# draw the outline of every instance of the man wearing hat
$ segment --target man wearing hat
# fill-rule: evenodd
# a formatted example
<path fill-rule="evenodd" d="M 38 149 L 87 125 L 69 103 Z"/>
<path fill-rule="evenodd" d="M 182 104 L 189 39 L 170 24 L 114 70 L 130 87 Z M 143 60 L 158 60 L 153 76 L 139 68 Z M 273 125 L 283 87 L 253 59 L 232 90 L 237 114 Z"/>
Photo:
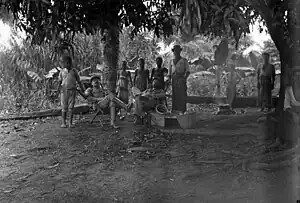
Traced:
<path fill-rule="evenodd" d="M 182 57 L 181 54 L 182 49 L 180 45 L 175 45 L 172 50 L 174 55 L 174 59 L 171 60 L 168 72 L 169 74 L 169 79 L 172 83 L 172 110 L 177 111 L 184 113 L 186 110 L 187 88 L 187 79 L 190 73 L 189 64 L 188 65 L 188 60 Z"/>
<path fill-rule="evenodd" d="M 266 107 L 269 111 L 271 111 L 272 105 L 272 90 L 274 89 L 275 79 L 275 67 L 270 62 L 270 57 L 269 53 L 265 52 L 262 54 L 263 58 L 263 63 L 258 65 L 257 72 L 257 85 L 259 97 L 259 104 L 261 112 L 263 112 Z"/>
<path fill-rule="evenodd" d="M 94 109 L 99 109 L 99 108 L 103 109 L 111 107 L 110 108 L 111 122 L 111 126 L 114 128 L 118 128 L 115 123 L 116 119 L 116 111 L 115 107 L 117 106 L 124 109 L 128 112 L 131 110 L 132 104 L 127 105 L 119 99 L 112 94 L 108 94 L 108 95 L 105 94 L 105 90 L 100 86 L 100 82 L 101 80 L 99 76 L 93 76 L 90 80 L 92 87 L 91 87 L 87 89 L 86 90 L 84 94 L 87 99 L 93 104 Z"/>

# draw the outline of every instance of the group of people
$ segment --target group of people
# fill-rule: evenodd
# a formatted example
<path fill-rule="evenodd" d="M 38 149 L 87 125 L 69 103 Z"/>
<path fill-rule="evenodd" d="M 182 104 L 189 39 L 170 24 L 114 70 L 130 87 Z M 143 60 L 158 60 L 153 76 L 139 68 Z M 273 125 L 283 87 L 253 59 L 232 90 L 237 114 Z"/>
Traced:
<path fill-rule="evenodd" d="M 155 95 L 161 98 L 164 97 L 165 90 L 167 85 L 172 84 L 172 111 L 186 112 L 187 84 L 187 79 L 190 73 L 188 60 L 181 56 L 182 49 L 179 45 L 175 45 L 172 50 L 174 57 L 170 62 L 168 69 L 163 66 L 163 57 L 157 57 L 156 62 L 156 67 L 152 69 L 151 74 L 149 70 L 145 68 L 145 61 L 143 58 L 139 59 L 139 66 L 135 73 L 132 81 L 131 74 L 127 69 L 127 65 L 126 61 L 122 61 L 122 67 L 118 74 L 117 90 L 116 94 L 112 92 L 105 92 L 101 85 L 101 80 L 98 76 L 93 76 L 90 81 L 92 86 L 86 90 L 80 80 L 79 74 L 72 64 L 72 58 L 69 56 L 64 56 L 62 59 L 63 68 L 59 75 L 60 84 L 59 89 L 61 93 L 62 119 L 62 123 L 61 127 L 66 128 L 67 126 L 66 120 L 68 111 L 70 118 L 68 124 L 69 127 L 73 127 L 73 117 L 76 94 L 79 91 L 86 99 L 92 103 L 95 109 L 100 108 L 105 108 L 109 109 L 111 117 L 111 126 L 117 129 L 116 120 L 116 109 L 123 109 L 129 113 L 134 104 L 129 104 L 130 86 L 138 89 L 142 94 L 135 99 L 135 103 L 134 114 L 139 117 L 143 115 L 144 107 L 150 107 L 156 105 Z M 270 112 L 272 105 L 272 92 L 275 82 L 275 68 L 270 62 L 270 55 L 267 53 L 263 53 L 264 62 L 257 67 L 257 84 L 259 95 L 259 105 L 262 112 L 267 108 Z M 229 87 L 228 95 L 235 95 L 234 88 Z M 230 81 L 235 81 L 233 73 L 231 73 L 232 77 Z M 80 90 L 76 89 L 79 84 Z M 167 75 L 167 80 L 164 79 Z M 234 72 L 234 66 L 232 70 Z M 229 86 L 235 86 L 234 84 Z M 232 60 L 235 61 L 234 57 Z"/>
<path fill-rule="evenodd" d="M 133 104 L 129 104 L 129 83 L 133 87 L 137 88 L 142 94 L 140 97 L 136 98 L 135 112 L 134 113 L 139 116 L 143 110 L 145 106 L 157 105 L 153 100 L 155 95 L 161 98 L 165 96 L 164 93 L 167 84 L 172 84 L 172 110 L 184 113 L 186 109 L 187 85 L 186 82 L 190 73 L 188 61 L 181 56 L 182 49 L 179 45 L 175 45 L 172 50 L 174 55 L 174 60 L 173 58 L 168 69 L 163 67 L 163 57 L 157 57 L 156 62 L 156 67 L 152 69 L 151 74 L 149 70 L 145 68 L 145 61 L 143 58 L 139 59 L 139 67 L 135 72 L 133 80 L 130 73 L 127 69 L 127 65 L 126 61 L 122 61 L 122 68 L 118 73 L 117 92 L 106 92 L 101 86 L 101 79 L 95 75 L 90 80 L 92 87 L 85 90 L 83 85 L 80 80 L 79 74 L 72 64 L 72 58 L 69 56 L 64 56 L 62 59 L 63 68 L 59 75 L 59 82 L 60 80 L 59 90 L 61 93 L 62 119 L 62 123 L 61 127 L 66 128 L 67 124 L 66 120 L 68 111 L 70 118 L 68 124 L 69 127 L 74 127 L 73 122 L 73 118 L 76 93 L 79 91 L 86 99 L 92 103 L 95 109 L 100 108 L 109 108 L 111 119 L 111 126 L 114 128 L 119 128 L 116 124 L 116 107 L 130 112 Z M 165 80 L 165 76 L 169 76 L 167 80 Z M 81 88 L 77 90 L 77 84 Z"/>

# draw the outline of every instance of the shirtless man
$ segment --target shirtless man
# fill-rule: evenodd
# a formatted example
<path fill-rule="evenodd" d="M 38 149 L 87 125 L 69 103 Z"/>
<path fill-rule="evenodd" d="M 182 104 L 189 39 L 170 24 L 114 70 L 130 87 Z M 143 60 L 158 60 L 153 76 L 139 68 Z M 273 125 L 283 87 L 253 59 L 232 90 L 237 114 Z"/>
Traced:
<path fill-rule="evenodd" d="M 116 111 L 115 107 L 117 106 L 121 108 L 127 110 L 125 111 L 130 112 L 132 105 L 131 103 L 127 105 L 119 99 L 112 94 L 108 94 L 108 95 L 105 94 L 105 90 L 101 88 L 100 83 L 101 79 L 97 76 L 92 76 L 91 81 L 92 87 L 87 89 L 84 94 L 88 101 L 93 104 L 95 109 L 99 109 L 99 108 L 103 109 L 110 108 L 111 122 L 111 127 L 115 128 L 115 129 L 119 128 L 116 124 Z"/>
<path fill-rule="evenodd" d="M 164 78 L 166 74 L 167 76 L 168 70 L 169 69 L 167 69 L 162 66 L 163 62 L 163 61 L 162 57 L 157 57 L 156 59 L 156 63 L 157 67 L 152 69 L 150 80 L 151 81 L 153 82 L 154 80 L 158 80 L 160 89 L 165 89 L 165 82 Z"/>

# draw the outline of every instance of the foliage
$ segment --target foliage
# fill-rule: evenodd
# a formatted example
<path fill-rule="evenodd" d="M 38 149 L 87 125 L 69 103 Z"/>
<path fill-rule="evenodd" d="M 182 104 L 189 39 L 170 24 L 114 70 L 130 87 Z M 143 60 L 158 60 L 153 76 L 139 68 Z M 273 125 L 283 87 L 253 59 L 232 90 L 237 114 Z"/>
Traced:
<path fill-rule="evenodd" d="M 13 36 L 11 44 L 11 48 L 0 52 L 0 84 L 2 96 L 8 97 L 5 107 L 9 112 L 18 110 L 23 111 L 30 111 L 56 107 L 59 101 L 59 94 L 56 90 L 58 86 L 55 78 L 46 78 L 45 75 L 54 68 L 60 66 L 60 62 L 57 56 L 55 48 L 48 44 L 45 44 L 41 46 L 31 44 L 24 39 L 21 44 L 17 43 L 17 36 Z M 94 67 L 88 70 L 88 73 L 93 72 L 97 64 L 103 63 L 102 56 L 101 44 L 99 35 L 90 36 L 82 35 L 76 35 L 74 38 L 74 62 L 75 66 L 79 71 L 84 69 L 87 67 Z"/>
<path fill-rule="evenodd" d="M 272 62 L 273 63 L 280 63 L 280 59 L 279 52 L 274 43 L 272 40 L 268 40 L 264 42 L 264 47 L 263 47 L 265 51 L 267 51 L 270 55 Z"/>
<path fill-rule="evenodd" d="M 123 1 L 110 0 L 96 1 L 92 0 L 60 1 L 39 1 L 23 0 L 5 1 L 1 0 L 0 7 L 8 10 L 13 16 L 16 21 L 18 26 L 32 36 L 32 41 L 39 44 L 46 41 L 58 41 L 61 37 L 66 40 L 70 40 L 74 34 L 79 32 L 89 34 L 93 34 L 98 30 L 104 31 L 110 29 L 111 26 L 118 26 L 121 28 L 125 26 L 133 26 L 132 34 L 136 34 L 144 29 L 153 30 L 157 36 L 163 35 L 167 36 L 173 33 L 174 30 L 172 25 L 176 25 L 184 36 L 194 36 L 199 33 L 208 36 L 217 37 L 215 36 L 233 35 L 237 42 L 243 33 L 249 33 L 249 25 L 257 17 L 257 13 L 243 1 L 216 1 L 204 0 L 200 1 L 192 0 L 168 0 L 162 1 L 158 0 L 152 1 L 147 1 L 143 0 L 133 1 L 121 0 Z"/>
<path fill-rule="evenodd" d="M 120 36 L 120 56 L 119 63 L 121 66 L 121 61 L 125 60 L 126 61 L 127 61 L 131 69 L 133 69 L 137 68 L 137 59 L 141 57 L 145 59 L 145 66 L 150 69 L 154 67 L 155 65 L 155 60 L 158 55 L 158 51 L 157 40 L 153 38 L 153 34 L 148 32 L 144 32 L 137 34 L 135 38 L 131 38 L 132 27 L 127 27 L 129 28 L 124 28 Z"/>
<path fill-rule="evenodd" d="M 188 81 L 188 93 L 189 95 L 200 96 L 216 96 L 216 80 L 214 76 L 201 76 L 203 77 L 195 78 L 190 78 Z M 257 95 L 256 82 L 256 78 L 255 76 L 251 76 L 249 77 L 243 78 L 237 85 L 237 96 L 253 96 Z M 223 73 L 220 81 L 221 87 L 221 95 L 219 96 L 226 97 L 228 79 Z"/>

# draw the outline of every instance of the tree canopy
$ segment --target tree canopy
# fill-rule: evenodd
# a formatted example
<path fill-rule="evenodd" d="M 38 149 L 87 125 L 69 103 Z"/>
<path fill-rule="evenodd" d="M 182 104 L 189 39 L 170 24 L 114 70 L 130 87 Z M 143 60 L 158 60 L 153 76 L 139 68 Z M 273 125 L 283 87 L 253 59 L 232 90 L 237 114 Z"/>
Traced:
<path fill-rule="evenodd" d="M 104 31 L 113 26 L 120 28 L 131 25 L 135 28 L 131 31 L 135 34 L 144 29 L 150 30 L 154 30 L 157 36 L 167 36 L 175 32 L 174 25 L 185 35 L 195 35 L 201 33 L 208 36 L 223 36 L 232 33 L 237 42 L 242 33 L 249 33 L 249 24 L 253 22 L 258 15 L 253 9 L 244 5 L 243 1 L 223 0 L 216 1 L 208 0 L 154 0 L 150 1 L 142 0 L 82 0 L 64 1 L 42 0 L 1 0 L 0 5 L 1 9 L 12 14 L 15 21 L 15 25 L 28 33 L 33 43 L 40 44 L 44 42 L 55 41 L 61 39 L 70 40 L 74 34 L 79 32 L 88 34 L 92 34 L 99 30 Z"/>

